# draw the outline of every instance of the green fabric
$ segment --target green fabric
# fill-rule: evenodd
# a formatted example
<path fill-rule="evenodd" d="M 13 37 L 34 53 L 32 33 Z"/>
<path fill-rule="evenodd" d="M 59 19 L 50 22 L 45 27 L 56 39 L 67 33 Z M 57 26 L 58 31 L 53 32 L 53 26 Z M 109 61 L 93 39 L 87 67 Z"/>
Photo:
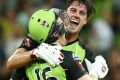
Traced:
<path fill-rule="evenodd" d="M 85 50 L 81 48 L 78 41 L 76 41 L 76 42 L 70 45 L 67 45 L 63 47 L 63 50 L 70 51 L 71 51 L 77 55 L 81 61 L 82 63 L 85 57 Z"/>
<path fill-rule="evenodd" d="M 45 78 L 54 77 L 58 80 L 66 80 L 66 77 L 64 69 L 60 66 L 58 66 L 54 68 L 50 67 L 51 66 L 47 63 L 40 63 L 40 61 L 38 62 L 39 61 L 35 61 L 30 63 L 26 66 L 26 72 L 27 76 L 29 79 L 30 80 L 38 80 L 37 77 L 36 72 L 35 74 L 35 69 L 39 68 L 37 69 L 41 70 L 39 72 L 40 80 L 46 80 L 44 79 L 43 78 L 42 74 L 44 69 L 48 67 L 52 68 L 51 69 L 50 71 L 46 72 L 45 76 L 46 74 L 47 77 Z M 85 56 L 85 50 L 83 49 L 79 46 L 79 42 L 77 40 L 76 42 L 70 45 L 65 46 L 64 45 L 63 50 L 71 51 L 77 55 L 81 61 L 82 62 L 84 60 Z"/>
<path fill-rule="evenodd" d="M 52 77 L 56 78 L 54 80 L 66 80 L 66 77 L 64 69 L 60 66 L 55 67 L 53 68 L 47 63 L 41 63 L 37 61 L 36 61 L 29 63 L 26 67 L 26 74 L 29 79 L 30 80 L 46 80 L 51 77 Z M 37 78 L 37 73 L 36 75 L 35 70 L 39 70 L 39 74 L 38 72 L 39 76 L 40 79 Z M 54 79 L 50 79 L 52 80 Z"/>

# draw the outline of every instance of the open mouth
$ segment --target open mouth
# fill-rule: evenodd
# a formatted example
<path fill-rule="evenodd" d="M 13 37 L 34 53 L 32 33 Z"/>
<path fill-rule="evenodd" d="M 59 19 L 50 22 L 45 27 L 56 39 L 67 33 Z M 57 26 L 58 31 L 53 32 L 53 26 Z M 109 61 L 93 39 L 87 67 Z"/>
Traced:
<path fill-rule="evenodd" d="M 77 27 L 79 23 L 79 22 L 75 20 L 71 20 L 70 23 L 71 26 Z"/>

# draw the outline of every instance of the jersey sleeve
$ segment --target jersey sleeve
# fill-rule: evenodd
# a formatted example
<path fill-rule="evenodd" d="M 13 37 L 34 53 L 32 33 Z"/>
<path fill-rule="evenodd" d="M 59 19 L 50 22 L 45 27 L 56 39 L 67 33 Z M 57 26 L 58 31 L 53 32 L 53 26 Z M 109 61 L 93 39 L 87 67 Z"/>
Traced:
<path fill-rule="evenodd" d="M 85 58 L 86 58 L 91 62 L 93 63 L 95 59 L 96 55 L 94 51 L 86 45 L 83 41 L 79 40 L 79 44 L 84 50 L 85 48 L 86 55 L 85 53 Z"/>
<path fill-rule="evenodd" d="M 28 34 L 24 39 L 22 43 L 18 48 L 24 48 L 29 51 L 35 48 L 39 45 L 36 41 L 32 39 L 30 34 Z"/>
<path fill-rule="evenodd" d="M 92 63 L 95 61 L 96 54 L 95 53 L 92 49 L 87 46 L 84 42 L 79 39 L 79 44 L 85 51 L 85 58 L 87 59 Z M 88 72 L 88 69 L 86 65 L 85 59 L 84 59 L 82 63 L 87 72 Z"/>
<path fill-rule="evenodd" d="M 66 52 L 63 52 L 64 56 L 64 60 L 62 64 L 61 65 L 65 70 L 67 80 L 76 80 L 86 74 L 87 74 L 87 73 L 81 63 L 79 59 L 75 54 L 68 51 L 64 51 Z"/>

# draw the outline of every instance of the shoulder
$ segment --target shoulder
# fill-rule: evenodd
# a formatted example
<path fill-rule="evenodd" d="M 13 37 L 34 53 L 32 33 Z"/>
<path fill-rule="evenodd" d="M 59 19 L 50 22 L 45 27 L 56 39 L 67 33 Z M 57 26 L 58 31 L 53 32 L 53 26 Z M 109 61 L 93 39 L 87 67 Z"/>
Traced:
<path fill-rule="evenodd" d="M 94 62 L 94 60 L 96 56 L 96 55 L 93 49 L 90 48 L 85 42 L 80 39 L 79 40 L 79 44 L 85 51 L 86 52 L 85 57 L 86 58 L 92 62 Z"/>
<path fill-rule="evenodd" d="M 27 50 L 31 50 L 35 48 L 39 45 L 35 40 L 33 40 L 30 34 L 27 34 L 27 35 L 24 39 L 20 46 L 18 47 L 21 48 L 25 48 Z"/>

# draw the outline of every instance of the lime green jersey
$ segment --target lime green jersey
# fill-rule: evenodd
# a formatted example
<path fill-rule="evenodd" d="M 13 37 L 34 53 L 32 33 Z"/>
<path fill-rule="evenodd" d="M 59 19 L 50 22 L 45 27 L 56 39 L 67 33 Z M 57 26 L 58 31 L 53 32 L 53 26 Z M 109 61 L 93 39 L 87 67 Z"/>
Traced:
<path fill-rule="evenodd" d="M 64 58 L 63 62 L 59 65 L 55 67 L 54 68 L 50 66 L 51 65 L 46 62 L 42 60 L 34 61 L 30 63 L 26 66 L 26 72 L 27 76 L 29 79 L 30 80 L 77 80 L 77 79 L 85 74 L 86 74 L 85 69 L 84 69 L 82 65 L 81 67 L 81 63 L 79 59 L 76 55 L 69 51 L 67 51 L 61 50 L 62 54 L 63 52 Z"/>
<path fill-rule="evenodd" d="M 85 50 L 79 45 L 79 41 L 77 41 L 73 43 L 69 45 L 69 44 L 63 47 L 63 50 L 70 51 L 71 51 L 77 55 L 81 61 L 82 62 L 84 60 L 85 56 Z"/>
<path fill-rule="evenodd" d="M 26 73 L 29 79 L 30 80 L 66 80 L 65 72 L 63 68 L 60 66 L 54 67 L 54 68 L 49 65 L 49 64 L 45 62 L 46 63 L 43 63 L 39 61 L 36 61 L 32 62 L 26 66 Z"/>
<path fill-rule="evenodd" d="M 37 63 L 33 62 L 33 63 L 34 64 L 30 63 L 29 64 L 25 66 L 26 68 L 25 73 L 24 71 L 24 67 L 23 67 L 21 68 L 23 69 L 21 73 L 21 69 L 17 69 L 15 73 L 13 74 L 12 79 L 15 80 L 22 80 L 26 79 L 26 74 L 28 79 L 29 78 L 30 80 L 34 80 L 38 79 L 39 80 L 40 75 L 41 76 L 40 80 L 44 80 L 44 79 L 48 80 L 50 76 L 51 77 L 54 77 L 58 79 L 56 80 L 66 80 L 67 77 L 67 80 L 75 80 L 75 79 L 71 79 L 71 78 L 75 73 L 75 75 L 82 74 L 82 73 L 77 72 L 80 70 L 75 67 L 72 68 L 71 64 L 69 67 L 69 68 L 71 67 L 70 71 L 69 69 L 70 73 L 72 70 L 72 73 L 74 74 L 70 75 L 70 79 L 68 79 L 66 73 L 65 73 L 67 69 L 63 69 L 63 67 L 59 66 L 54 68 L 54 71 L 53 69 L 50 65 L 46 63 L 41 63 L 43 64 L 36 62 Z M 84 61 L 84 58 L 87 58 L 89 61 L 94 62 L 95 56 L 92 51 L 88 48 L 87 49 L 86 45 L 82 45 L 84 43 L 78 41 L 80 40 L 78 39 L 74 41 L 69 43 L 68 44 L 64 46 L 63 50 L 67 51 L 71 51 L 78 56 L 81 62 Z M 24 39 L 22 43 L 19 47 L 20 48 L 24 48 L 29 51 L 37 47 L 38 46 L 40 45 L 29 36 L 31 35 L 27 35 L 25 39 Z M 46 74 L 47 72 L 47 75 L 50 74 L 52 74 L 52 75 L 46 76 L 43 78 L 42 75 Z M 43 71 L 44 69 L 45 68 L 45 71 L 46 69 L 45 67 L 50 67 L 49 68 L 49 69 L 47 68 L 48 71 L 46 71 L 45 72 Z M 62 77 L 57 78 L 57 76 L 55 76 L 55 74 L 59 75 L 60 76 Z M 45 65 L 42 68 L 42 70 L 40 70 L 41 68 L 42 65 Z M 34 73 L 38 71 L 39 72 L 39 76 L 38 77 L 38 73 Z M 77 78 L 81 76 L 78 76 L 76 79 L 77 79 Z M 40 68 L 39 71 L 38 68 L 39 68 Z M 69 54 L 71 53 L 66 53 Z M 31 75 L 33 74 L 34 76 Z M 82 44 L 80 45 L 78 44 Z M 67 62 L 69 62 L 68 60 Z M 54 80 L 53 78 L 52 80 Z M 37 70 L 36 68 L 37 67 Z M 57 71 L 58 70 L 60 71 Z M 54 73 L 54 76 L 53 74 Z M 14 78 L 16 79 L 13 79 Z"/>

